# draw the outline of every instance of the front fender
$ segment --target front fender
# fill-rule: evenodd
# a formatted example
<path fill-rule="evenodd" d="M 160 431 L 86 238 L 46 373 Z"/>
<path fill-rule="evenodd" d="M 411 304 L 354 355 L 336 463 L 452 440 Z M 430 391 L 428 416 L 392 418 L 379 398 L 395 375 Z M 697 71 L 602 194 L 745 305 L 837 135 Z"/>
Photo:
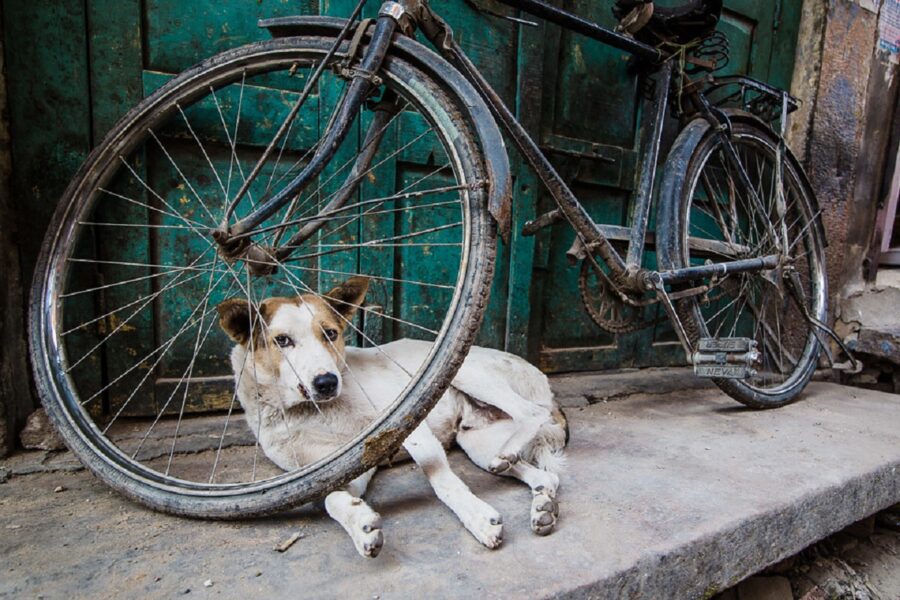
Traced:
<path fill-rule="evenodd" d="M 390 51 L 396 56 L 410 63 L 438 82 L 444 90 L 451 94 L 474 126 L 485 158 L 489 184 L 488 197 L 488 210 L 498 225 L 498 229 L 504 241 L 508 243 L 511 224 L 511 200 L 512 182 L 508 154 L 500 131 L 486 103 L 463 75 L 439 55 L 413 39 L 403 36 L 396 36 Z M 321 16 L 294 16 L 259 20 L 258 26 L 267 29 L 275 37 L 309 36 L 336 37 L 346 24 L 346 20 L 337 18 Z"/>

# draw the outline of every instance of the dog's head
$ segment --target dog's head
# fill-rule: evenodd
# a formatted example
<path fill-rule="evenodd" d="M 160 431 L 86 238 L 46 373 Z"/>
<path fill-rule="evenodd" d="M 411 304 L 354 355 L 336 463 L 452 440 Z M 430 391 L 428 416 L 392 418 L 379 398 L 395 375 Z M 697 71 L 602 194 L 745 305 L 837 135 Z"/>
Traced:
<path fill-rule="evenodd" d="M 362 304 L 368 289 L 368 278 L 353 277 L 322 296 L 308 294 L 290 298 L 281 297 L 265 299 L 257 308 L 245 299 L 230 299 L 218 305 L 219 321 L 221 327 L 235 343 L 243 347 L 246 353 L 245 370 L 252 369 L 259 385 L 279 387 L 277 397 L 285 409 L 306 402 L 327 402 L 340 395 L 342 387 L 342 371 L 345 365 L 345 346 L 343 334 L 357 310 Z"/>

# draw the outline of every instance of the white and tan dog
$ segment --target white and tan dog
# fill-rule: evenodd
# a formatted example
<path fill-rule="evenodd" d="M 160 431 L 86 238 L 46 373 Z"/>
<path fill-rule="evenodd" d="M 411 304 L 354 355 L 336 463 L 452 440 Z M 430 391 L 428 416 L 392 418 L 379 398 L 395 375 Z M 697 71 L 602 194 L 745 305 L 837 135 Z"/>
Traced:
<path fill-rule="evenodd" d="M 355 276 L 322 297 L 310 294 L 292 298 L 271 298 L 262 302 L 257 313 L 245 299 L 231 299 L 218 306 L 221 326 L 236 344 L 231 355 L 237 391 L 246 419 L 267 457 L 281 468 L 289 471 L 322 459 L 353 438 L 398 396 L 430 351 L 431 343 L 405 339 L 374 348 L 344 347 L 343 332 L 366 295 L 369 280 Z M 531 526 L 534 532 L 544 536 L 553 530 L 558 517 L 557 493 L 567 435 L 565 418 L 555 403 L 546 377 L 538 369 L 512 354 L 473 346 L 449 388 L 426 419 L 406 440 L 402 447 L 422 469 L 439 498 L 459 517 L 465 527 L 484 545 L 494 549 L 502 543 L 502 520 L 497 511 L 474 495 L 449 467 L 445 449 L 455 440 L 475 464 L 495 474 L 519 478 L 532 489 Z M 374 558 L 383 545 L 380 516 L 360 499 L 373 475 L 374 468 L 341 490 L 330 493 L 325 500 L 325 510 L 347 530 L 360 554 Z"/>

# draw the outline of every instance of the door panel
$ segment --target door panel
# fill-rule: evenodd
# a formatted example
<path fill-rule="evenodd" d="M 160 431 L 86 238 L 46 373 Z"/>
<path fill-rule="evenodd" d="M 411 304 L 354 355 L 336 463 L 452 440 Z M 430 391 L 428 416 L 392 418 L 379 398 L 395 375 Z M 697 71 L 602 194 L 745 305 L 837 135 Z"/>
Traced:
<path fill-rule="evenodd" d="M 13 134 L 14 188 L 24 222 L 44 226 L 55 201 L 85 155 L 127 110 L 178 72 L 217 52 L 270 36 L 257 27 L 257 19 L 301 13 L 347 16 L 355 0 L 257 0 L 138 1 L 87 0 L 81 8 L 56 0 L 38 9 L 14 0 L 3 0 L 11 123 Z M 642 82 L 631 72 L 628 55 L 542 22 L 535 29 L 479 13 L 465 1 L 435 3 L 466 51 L 567 178 L 595 220 L 626 226 L 639 156 Z M 613 336 L 598 329 L 584 313 L 578 294 L 578 269 L 569 266 L 564 254 L 575 238 L 562 224 L 532 239 L 519 236 L 522 224 L 551 205 L 532 174 L 514 153 L 513 245 L 500 247 L 492 296 L 478 342 L 529 356 L 550 371 L 670 364 L 684 360 L 668 324 L 658 324 L 639 334 Z M 165 199 L 204 213 L 197 197 L 239 185 L 221 120 L 234 124 L 240 112 L 235 143 L 245 172 L 253 165 L 249 156 L 262 145 L 306 81 L 302 72 L 258 81 L 243 92 L 228 88 L 219 94 L 223 116 L 213 104 L 194 108 L 190 118 L 208 151 L 209 160 L 197 154 L 189 131 L 169 132 L 162 141 L 178 161 L 191 159 L 190 170 L 205 177 L 196 190 L 182 189 Z M 135 367 L 127 377 L 156 391 L 142 402 L 110 392 L 106 410 L 137 414 L 164 406 L 181 407 L 174 381 L 192 368 L 192 377 L 210 390 L 190 410 L 207 410 L 224 404 L 219 378 L 229 379 L 220 364 L 230 344 L 215 326 L 208 332 L 216 350 L 190 366 L 188 347 L 157 363 L 146 354 L 173 336 L 193 308 L 177 304 L 169 306 L 179 317 L 165 323 L 156 312 L 139 314 L 123 325 L 122 342 L 88 358 L 78 367 L 96 374 L 96 389 L 103 388 L 105 373 Z M 725 73 L 747 73 L 781 86 L 789 85 L 801 3 L 727 0 L 721 27 L 731 42 L 731 61 Z M 455 257 L 453 248 L 434 247 L 430 254 L 412 247 L 399 250 L 363 248 L 355 256 L 323 257 L 318 265 L 324 272 L 303 277 L 303 284 L 323 290 L 362 263 L 381 274 L 368 299 L 374 306 L 397 307 L 413 321 L 425 318 L 441 291 L 394 285 L 391 280 L 441 272 Z M 415 143 L 392 156 L 424 126 L 406 114 L 390 126 L 374 177 L 365 181 L 360 193 L 377 197 L 380 189 L 411 183 L 431 170 L 442 150 Z M 412 211 L 406 222 L 389 212 L 345 236 L 361 243 L 401 235 L 410 227 L 445 224 L 454 217 L 433 197 L 427 209 Z M 102 259 L 106 247 L 127 247 L 135 262 L 165 261 L 184 248 L 162 242 L 148 229 L 103 232 L 102 243 L 83 252 Z M 135 162 L 133 176 L 111 184 L 121 195 L 147 202 L 147 192 L 138 181 L 177 183 L 180 177 L 162 152 Z M 292 131 L 285 155 L 293 161 L 301 157 L 330 115 L 341 90 L 327 89 L 309 99 L 310 126 Z M 373 343 L 417 334 L 405 324 L 381 318 L 374 311 L 358 318 Z M 611 1 L 557 0 L 560 6 L 612 27 Z M 140 224 L 174 225 L 158 213 L 122 202 L 108 207 Z M 92 277 L 119 280 L 127 273 L 142 276 L 125 265 L 109 265 Z M 32 264 L 39 235 L 25 241 L 25 264 Z M 364 132 L 357 128 L 341 153 L 351 156 Z M 150 298 L 160 283 L 148 279 L 142 291 Z M 113 289 L 102 301 L 110 308 L 120 304 Z M 651 322 L 659 315 L 654 307 L 643 316 Z M 206 282 L 196 277 L 184 286 L 203 286 Z M 379 7 L 374 1 L 365 10 L 372 17 Z M 644 264 L 652 266 L 656 257 L 648 251 Z M 186 235 L 183 244 L 203 243 Z M 82 356 L 90 347 L 70 351 Z"/>

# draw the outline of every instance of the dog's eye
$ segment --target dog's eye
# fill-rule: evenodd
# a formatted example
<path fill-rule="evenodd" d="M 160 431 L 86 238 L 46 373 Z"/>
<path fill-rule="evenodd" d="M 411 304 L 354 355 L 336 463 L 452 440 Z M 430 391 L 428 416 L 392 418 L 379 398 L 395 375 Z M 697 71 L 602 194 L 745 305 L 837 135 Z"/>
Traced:
<path fill-rule="evenodd" d="M 325 336 L 328 340 L 333 342 L 338 338 L 339 332 L 335 329 L 329 328 L 325 328 L 323 331 Z"/>
<path fill-rule="evenodd" d="M 282 348 L 294 347 L 294 342 L 289 336 L 282 334 L 275 336 L 274 340 L 277 345 Z"/>

